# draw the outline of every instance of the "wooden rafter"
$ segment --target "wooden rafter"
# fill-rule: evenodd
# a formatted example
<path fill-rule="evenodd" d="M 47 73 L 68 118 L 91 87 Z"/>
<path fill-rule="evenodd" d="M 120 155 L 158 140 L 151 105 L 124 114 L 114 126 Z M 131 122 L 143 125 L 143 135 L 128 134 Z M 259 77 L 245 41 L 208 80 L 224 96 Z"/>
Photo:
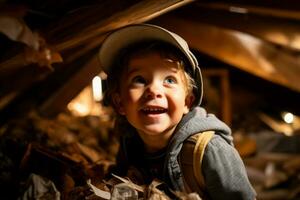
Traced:
<path fill-rule="evenodd" d="M 101 20 L 97 23 L 91 24 L 87 27 L 83 28 L 78 34 L 73 35 L 69 38 L 65 38 L 65 40 L 60 42 L 56 44 L 51 44 L 51 47 L 57 51 L 61 52 L 74 47 L 82 45 L 86 45 L 82 52 L 78 54 L 79 56 L 98 46 L 102 43 L 103 38 L 103 34 L 126 25 L 135 23 L 139 23 L 147 21 L 165 13 L 169 11 L 177 8 L 195 0 L 145 0 L 139 2 L 128 8 L 114 14 L 108 18 Z M 1 63 L 0 64 L 0 70 L 6 68 L 21 68 L 29 64 L 24 59 L 26 58 L 21 54 L 19 54 Z M 98 13 L 106 7 L 97 7 L 94 9 L 98 9 Z M 64 32 L 65 27 L 61 24 L 61 31 Z M 79 23 L 82 20 L 78 19 Z"/>
<path fill-rule="evenodd" d="M 244 4 L 238 3 L 240 4 L 234 3 L 223 3 L 219 2 L 209 3 L 203 3 L 199 2 L 196 4 L 200 7 L 208 9 L 220 10 L 224 10 L 233 12 L 237 12 L 247 14 L 252 14 L 264 16 L 274 17 L 283 19 L 300 20 L 300 12 L 296 10 L 290 10 L 292 9 L 287 10 L 278 8 L 274 8 L 250 5 L 245 3 Z"/>
<path fill-rule="evenodd" d="M 300 90 L 299 78 L 300 70 L 300 66 L 297 59 L 291 55 L 287 53 L 277 49 L 273 46 L 249 35 L 240 32 L 224 29 L 190 20 L 188 21 L 177 17 L 169 16 L 164 16 L 154 21 L 157 23 L 183 36 L 187 40 L 191 47 L 222 61 L 223 61 L 241 70 L 245 71 L 254 75 L 299 92 Z"/>
<path fill-rule="evenodd" d="M 56 46 L 59 51 L 74 47 L 75 46 L 80 45 L 84 43 L 88 40 L 92 38 L 98 37 L 98 36 L 123 26 L 135 23 L 141 23 L 152 19 L 167 12 L 177 8 L 195 0 L 144 0 L 136 4 L 121 12 L 117 13 L 109 18 L 99 22 L 99 23 L 92 25 L 88 27 L 76 36 Z"/>
<path fill-rule="evenodd" d="M 214 9 L 210 7 L 206 7 L 205 5 L 197 3 L 195 7 L 194 3 L 193 6 L 188 6 L 176 13 L 187 20 L 196 20 L 200 22 L 226 28 L 248 33 L 264 40 L 294 51 L 300 51 L 300 27 L 299 23 L 295 20 L 288 20 L 285 18 L 279 18 L 267 16 L 258 15 L 254 13 L 244 13 L 230 12 L 229 8 L 227 9 Z"/>

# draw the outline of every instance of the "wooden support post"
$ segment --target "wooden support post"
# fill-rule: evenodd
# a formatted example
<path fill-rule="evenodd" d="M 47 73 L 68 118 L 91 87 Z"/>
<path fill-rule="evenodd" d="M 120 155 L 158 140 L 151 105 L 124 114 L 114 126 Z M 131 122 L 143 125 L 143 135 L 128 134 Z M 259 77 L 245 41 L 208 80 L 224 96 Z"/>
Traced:
<path fill-rule="evenodd" d="M 230 88 L 229 75 L 228 70 L 224 69 L 206 69 L 202 71 L 204 77 L 210 78 L 217 77 L 219 80 L 220 81 L 219 90 L 221 94 L 219 95 L 220 97 L 219 101 L 220 103 L 220 112 L 221 118 L 226 124 L 230 126 L 232 121 L 232 117 L 231 102 Z"/>

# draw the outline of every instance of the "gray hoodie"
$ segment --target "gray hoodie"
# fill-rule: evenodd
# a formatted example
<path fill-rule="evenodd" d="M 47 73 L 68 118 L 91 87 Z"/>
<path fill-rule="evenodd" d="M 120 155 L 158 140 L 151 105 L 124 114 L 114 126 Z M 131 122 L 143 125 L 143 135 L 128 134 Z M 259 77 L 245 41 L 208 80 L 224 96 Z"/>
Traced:
<path fill-rule="evenodd" d="M 211 130 L 215 131 L 215 135 L 209 143 L 206 148 L 203 160 L 202 171 L 209 196 L 213 199 L 248 199 L 254 200 L 256 194 L 249 181 L 242 161 L 239 155 L 233 146 L 231 131 L 229 127 L 212 114 L 207 114 L 205 110 L 200 107 L 196 107 L 183 118 L 177 127 L 167 149 L 168 149 L 166 161 L 164 167 L 164 172 L 165 178 L 169 180 L 170 183 L 175 190 L 184 191 L 184 186 L 182 172 L 178 160 L 178 156 L 185 140 L 192 135 L 197 133 Z"/>

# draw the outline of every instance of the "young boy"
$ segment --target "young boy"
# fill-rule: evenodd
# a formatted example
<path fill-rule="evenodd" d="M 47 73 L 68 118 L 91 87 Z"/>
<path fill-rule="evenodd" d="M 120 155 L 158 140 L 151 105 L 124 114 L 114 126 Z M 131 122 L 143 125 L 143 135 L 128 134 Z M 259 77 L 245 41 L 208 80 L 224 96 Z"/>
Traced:
<path fill-rule="evenodd" d="M 103 69 L 108 75 L 108 89 L 104 100 L 112 105 L 118 114 L 116 125 L 117 129 L 121 136 L 120 149 L 117 161 L 117 173 L 121 176 L 129 176 L 132 168 L 139 171 L 143 183 L 149 184 L 155 178 L 162 180 L 171 188 L 178 191 L 203 193 L 208 199 L 245 199 L 254 200 L 256 194 L 248 180 L 245 168 L 237 152 L 232 145 L 231 129 L 213 115 L 206 112 L 200 105 L 203 93 L 201 72 L 196 59 L 190 50 L 186 42 L 179 36 L 167 30 L 157 26 L 146 24 L 139 24 L 125 27 L 114 32 L 105 39 L 99 53 L 100 62 Z M 202 164 L 198 170 L 203 174 L 205 185 L 204 190 L 194 186 L 193 175 L 187 177 L 188 171 L 181 162 L 182 148 L 193 135 L 204 132 L 205 131 L 212 131 L 216 133 L 206 146 Z"/>

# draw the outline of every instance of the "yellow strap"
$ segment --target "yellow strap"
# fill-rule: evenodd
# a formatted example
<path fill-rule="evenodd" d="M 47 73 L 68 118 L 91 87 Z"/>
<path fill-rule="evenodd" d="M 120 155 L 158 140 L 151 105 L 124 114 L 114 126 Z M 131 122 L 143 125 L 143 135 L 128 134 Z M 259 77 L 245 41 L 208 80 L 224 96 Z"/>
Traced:
<path fill-rule="evenodd" d="M 194 150 L 193 155 L 193 166 L 194 174 L 198 183 L 200 187 L 200 188 L 204 188 L 204 179 L 202 173 L 202 167 L 201 169 L 203 157 L 206 145 L 207 145 L 213 136 L 214 135 L 214 131 L 206 131 L 201 133 L 200 133 L 197 140 Z"/>

